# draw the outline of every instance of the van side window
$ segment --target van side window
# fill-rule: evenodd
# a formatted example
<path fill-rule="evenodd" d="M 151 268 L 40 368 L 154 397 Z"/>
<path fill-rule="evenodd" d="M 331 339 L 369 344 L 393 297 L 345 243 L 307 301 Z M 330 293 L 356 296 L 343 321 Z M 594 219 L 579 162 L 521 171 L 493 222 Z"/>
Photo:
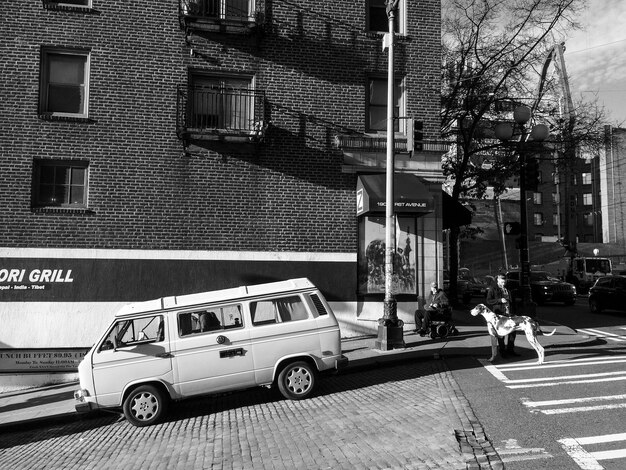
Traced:
<path fill-rule="evenodd" d="M 216 306 L 191 312 L 178 313 L 178 325 L 179 333 L 180 337 L 208 332 L 220 331 L 226 329 L 243 327 L 242 309 L 240 305 L 228 305 L 224 306 Z"/>
<path fill-rule="evenodd" d="M 164 318 L 160 315 L 153 315 L 153 316 L 124 320 L 115 323 L 111 331 L 100 346 L 99 351 L 136 345 L 164 341 L 165 337 Z"/>
<path fill-rule="evenodd" d="M 290 296 L 274 299 L 251 302 L 250 307 L 253 326 L 283 322 L 303 320 L 308 318 L 308 312 L 306 307 L 299 296 Z"/>
<path fill-rule="evenodd" d="M 327 315 L 328 313 L 319 296 L 319 295 L 315 294 L 311 294 L 310 297 L 314 304 L 319 315 Z"/>

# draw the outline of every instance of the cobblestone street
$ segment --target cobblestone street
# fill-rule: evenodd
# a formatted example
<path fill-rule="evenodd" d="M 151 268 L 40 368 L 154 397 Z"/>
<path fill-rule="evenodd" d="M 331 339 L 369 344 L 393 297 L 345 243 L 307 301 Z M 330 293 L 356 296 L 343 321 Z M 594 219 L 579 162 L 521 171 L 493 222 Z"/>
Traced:
<path fill-rule="evenodd" d="M 463 413 L 444 361 L 420 362 L 324 378 L 315 397 L 302 401 L 288 401 L 265 389 L 191 400 L 172 405 L 166 422 L 148 428 L 136 428 L 114 414 L 67 424 L 0 435 L 0 469 L 190 469 L 235 469 L 240 468 L 303 469 L 342 468 L 447 469 L 466 468 L 466 455 L 461 454 L 454 432 L 469 426 L 462 419 Z"/>

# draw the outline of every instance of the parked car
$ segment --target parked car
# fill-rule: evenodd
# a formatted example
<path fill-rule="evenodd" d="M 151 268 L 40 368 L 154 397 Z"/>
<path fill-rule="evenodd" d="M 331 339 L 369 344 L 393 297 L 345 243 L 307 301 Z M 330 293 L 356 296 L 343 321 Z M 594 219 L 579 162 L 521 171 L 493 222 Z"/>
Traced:
<path fill-rule="evenodd" d="M 626 276 L 622 275 L 614 275 L 610 276 L 605 276 L 598 278 L 594 284 L 589 290 L 588 298 L 590 311 L 593 313 L 599 313 L 603 310 L 615 310 L 626 311 Z"/>
<path fill-rule="evenodd" d="M 576 289 L 574 285 L 560 280 L 551 276 L 548 272 L 542 271 L 531 271 L 530 278 L 531 296 L 533 301 L 540 305 L 550 302 L 562 302 L 566 305 L 573 305 L 576 300 Z M 521 298 L 520 283 L 520 271 L 512 271 L 506 273 L 506 286 L 509 290 L 514 298 Z"/>

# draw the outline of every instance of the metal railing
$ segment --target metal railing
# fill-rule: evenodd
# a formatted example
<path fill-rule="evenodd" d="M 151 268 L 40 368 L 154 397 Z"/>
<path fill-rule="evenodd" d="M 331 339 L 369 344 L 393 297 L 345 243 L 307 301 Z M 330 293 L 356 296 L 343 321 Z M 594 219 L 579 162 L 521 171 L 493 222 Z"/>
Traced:
<path fill-rule="evenodd" d="M 243 21 L 252 21 L 255 19 L 254 4 L 254 0 L 180 0 L 180 11 L 184 16 L 201 18 L 228 19 Z"/>
<path fill-rule="evenodd" d="M 209 134 L 224 133 L 254 135 L 263 127 L 264 107 L 264 92 L 254 90 L 211 87 L 199 87 L 179 86 L 177 101 L 177 128 L 179 133 L 192 131 Z"/>

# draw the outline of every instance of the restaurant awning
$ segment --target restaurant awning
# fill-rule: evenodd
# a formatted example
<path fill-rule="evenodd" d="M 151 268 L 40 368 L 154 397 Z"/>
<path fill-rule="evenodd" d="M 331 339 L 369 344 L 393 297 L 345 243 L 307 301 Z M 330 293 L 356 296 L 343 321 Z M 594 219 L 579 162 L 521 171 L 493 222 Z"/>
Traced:
<path fill-rule="evenodd" d="M 444 191 L 442 191 L 443 196 L 442 201 L 443 223 L 443 229 L 448 229 L 454 226 L 471 225 L 472 217 L 472 212 L 458 202 L 454 201 L 454 199 Z"/>
<path fill-rule="evenodd" d="M 394 212 L 403 213 L 426 214 L 434 211 L 434 199 L 421 179 L 413 174 L 397 173 L 394 177 Z M 358 176 L 357 187 L 357 216 L 369 213 L 384 213 L 386 205 L 386 174 L 367 174 Z"/>

